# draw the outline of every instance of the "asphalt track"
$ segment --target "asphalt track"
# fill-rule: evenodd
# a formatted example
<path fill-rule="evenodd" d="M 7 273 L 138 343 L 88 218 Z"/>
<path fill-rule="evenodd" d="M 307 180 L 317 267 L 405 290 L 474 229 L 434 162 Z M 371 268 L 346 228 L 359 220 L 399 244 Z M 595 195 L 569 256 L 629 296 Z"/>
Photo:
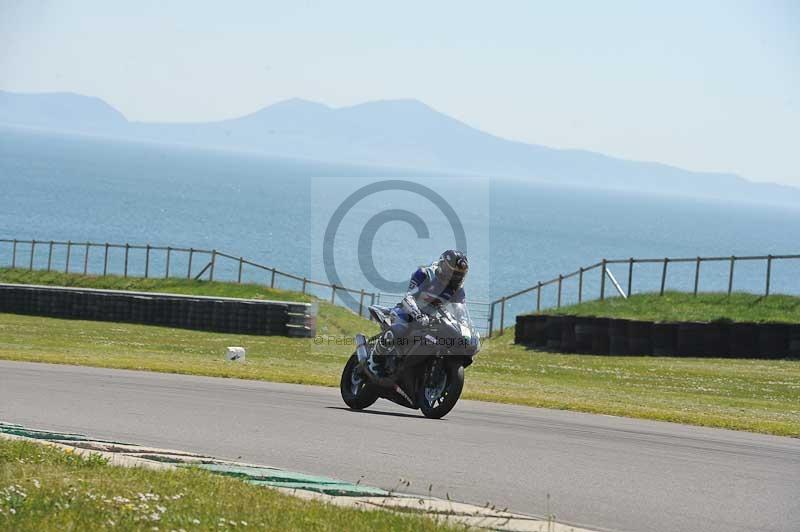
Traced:
<path fill-rule="evenodd" d="M 402 477 L 412 483 L 402 491 L 427 493 L 430 484 L 434 495 L 481 504 L 488 502 L 520 512 L 539 515 L 554 513 L 560 521 L 603 529 L 625 531 L 800 531 L 800 440 L 647 421 L 516 406 L 463 401 L 442 421 L 426 420 L 413 411 L 381 401 L 362 414 L 344 409 L 336 389 L 262 382 L 92 368 L 0 361 L 0 420 L 38 428 L 85 433 L 94 437 L 193 451 L 225 458 L 237 459 L 386 488 L 397 487 Z"/>

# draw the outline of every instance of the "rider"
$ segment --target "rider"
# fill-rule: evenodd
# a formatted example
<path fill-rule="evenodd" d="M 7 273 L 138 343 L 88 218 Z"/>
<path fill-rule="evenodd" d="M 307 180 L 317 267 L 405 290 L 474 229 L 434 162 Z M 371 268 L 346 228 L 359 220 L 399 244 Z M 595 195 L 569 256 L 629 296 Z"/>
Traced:
<path fill-rule="evenodd" d="M 425 311 L 431 307 L 449 303 L 461 303 L 465 301 L 464 281 L 469 268 L 466 254 L 455 250 L 447 250 L 431 265 L 418 268 L 411 278 L 407 293 L 400 303 L 392 309 L 392 325 L 375 344 L 368 361 L 369 370 L 375 375 L 383 376 L 388 357 L 393 355 L 398 340 L 405 338 L 411 322 L 416 321 L 423 327 L 428 326 L 429 318 Z"/>

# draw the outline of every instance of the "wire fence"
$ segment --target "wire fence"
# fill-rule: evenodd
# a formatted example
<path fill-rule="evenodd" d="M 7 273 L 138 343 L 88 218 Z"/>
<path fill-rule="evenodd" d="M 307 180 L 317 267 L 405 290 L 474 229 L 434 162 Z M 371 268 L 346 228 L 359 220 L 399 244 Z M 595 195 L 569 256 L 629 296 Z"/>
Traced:
<path fill-rule="evenodd" d="M 201 279 L 254 284 L 295 291 L 345 306 L 362 316 L 368 316 L 367 307 L 372 304 L 395 305 L 404 295 L 377 292 L 337 285 L 290 273 L 215 249 L 81 241 L 0 239 L 0 263 L 15 268 L 95 275 L 115 275 L 124 277 Z M 721 256 L 685 258 L 607 259 L 504 296 L 490 302 L 468 301 L 470 314 L 478 330 L 490 337 L 494 332 L 503 334 L 507 312 L 513 320 L 514 313 L 549 308 L 612 296 L 627 297 L 635 291 L 664 293 L 667 288 L 691 291 L 696 295 L 701 288 L 701 280 L 713 291 L 730 293 L 734 290 L 737 267 L 743 264 L 762 264 L 763 273 L 748 271 L 750 280 L 762 275 L 762 292 L 767 297 L 770 293 L 777 261 L 798 261 L 800 254 L 777 254 L 754 256 Z M 718 270 L 705 275 L 703 265 L 708 263 L 725 265 L 725 272 Z M 622 266 L 625 272 L 620 283 L 610 269 L 611 265 Z M 795 282 L 800 276 L 800 271 L 792 270 L 782 272 L 782 276 Z M 341 298 L 342 293 L 349 293 L 358 304 L 349 303 Z M 675 272 L 687 283 L 676 283 Z M 754 292 L 753 283 L 748 283 L 747 290 Z M 648 267 L 650 271 L 641 271 L 641 267 Z"/>
<path fill-rule="evenodd" d="M 275 288 L 297 291 L 337 303 L 337 295 L 346 292 L 359 297 L 358 314 L 364 316 L 367 304 L 374 303 L 377 293 L 333 284 L 300 276 L 214 249 L 133 244 L 82 242 L 73 241 L 0 239 L 0 264 L 31 270 L 59 271 L 92 275 L 153 278 L 182 278 L 198 280 L 256 283 Z M 2 259 L 5 247 L 9 251 L 7 260 Z"/>
<path fill-rule="evenodd" d="M 536 284 L 495 300 L 489 303 L 488 320 L 488 337 L 496 330 L 501 335 L 505 327 L 505 313 L 510 301 L 527 296 L 526 302 L 528 310 L 535 308 L 538 313 L 545 308 L 559 308 L 566 303 L 580 303 L 593 296 L 600 300 L 615 294 L 625 298 L 634 293 L 634 287 L 641 292 L 658 292 L 661 296 L 668 288 L 668 281 L 672 281 L 671 289 L 687 290 L 686 283 L 675 283 L 675 279 L 669 277 L 670 270 L 680 267 L 684 275 L 690 275 L 691 291 L 696 296 L 701 288 L 701 280 L 712 279 L 713 291 L 726 291 L 729 296 L 734 291 L 736 266 L 744 264 L 763 264 L 763 296 L 770 296 L 776 261 L 798 261 L 800 254 L 777 254 L 754 256 L 721 256 L 682 258 L 616 259 L 605 259 L 572 272 Z M 635 287 L 637 265 L 655 267 L 658 275 L 654 276 L 652 270 L 641 276 L 651 290 L 643 290 L 640 283 Z M 718 271 L 711 276 L 702 276 L 702 266 L 707 263 L 724 264 L 726 270 L 724 274 Z M 610 270 L 610 265 L 623 265 L 628 272 L 623 278 L 624 288 Z M 784 271 L 783 275 L 796 282 L 800 275 L 800 271 Z M 722 278 L 727 283 L 723 288 L 718 285 Z M 552 291 L 545 297 L 544 290 L 551 287 Z M 752 283 L 748 283 L 747 289 L 753 291 Z M 757 272 L 749 272 L 752 279 Z M 652 281 L 659 283 L 653 287 Z M 791 263 L 800 265 L 800 261 Z"/>
<path fill-rule="evenodd" d="M 403 296 L 337 285 L 293 274 L 218 250 L 188 247 L 158 246 L 147 244 L 81 242 L 77 241 L 0 239 L 0 263 L 15 268 L 93 275 L 152 278 L 183 278 L 187 279 L 261 284 L 269 287 L 296 291 L 348 307 L 360 316 L 368 316 L 367 307 L 373 304 L 395 305 Z M 488 302 L 469 302 L 470 311 L 474 316 L 477 328 L 483 332 L 488 331 Z M 341 293 L 350 293 L 358 303 L 354 306 L 342 300 Z"/>

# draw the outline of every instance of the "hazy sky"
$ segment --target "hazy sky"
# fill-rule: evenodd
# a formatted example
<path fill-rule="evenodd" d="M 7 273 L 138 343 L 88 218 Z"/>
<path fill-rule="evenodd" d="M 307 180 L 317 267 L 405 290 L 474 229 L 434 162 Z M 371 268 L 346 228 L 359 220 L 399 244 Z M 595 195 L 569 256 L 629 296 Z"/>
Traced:
<path fill-rule="evenodd" d="M 204 121 L 243 115 L 285 98 L 302 97 L 340 107 L 375 99 L 416 98 L 475 127 L 507 138 L 557 147 L 584 148 L 626 158 L 659 161 L 697 170 L 733 171 L 751 179 L 800 184 L 800 2 L 444 2 L 169 2 L 61 2 L 0 0 L 0 89 L 23 92 L 68 91 L 99 96 L 135 121 Z"/>

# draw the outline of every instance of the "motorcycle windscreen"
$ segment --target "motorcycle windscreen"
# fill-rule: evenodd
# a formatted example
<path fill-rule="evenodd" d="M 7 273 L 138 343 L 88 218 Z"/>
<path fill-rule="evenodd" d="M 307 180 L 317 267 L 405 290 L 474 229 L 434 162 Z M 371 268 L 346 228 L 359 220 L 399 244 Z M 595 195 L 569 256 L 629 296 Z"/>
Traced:
<path fill-rule="evenodd" d="M 446 304 L 446 309 L 451 314 L 461 327 L 461 331 L 464 338 L 469 338 L 475 349 L 478 349 L 480 337 L 470 318 L 467 306 L 465 303 L 451 303 Z"/>
<path fill-rule="evenodd" d="M 445 305 L 446 310 L 458 321 L 471 324 L 471 322 L 466 304 L 464 303 L 456 303 L 450 302 Z"/>

